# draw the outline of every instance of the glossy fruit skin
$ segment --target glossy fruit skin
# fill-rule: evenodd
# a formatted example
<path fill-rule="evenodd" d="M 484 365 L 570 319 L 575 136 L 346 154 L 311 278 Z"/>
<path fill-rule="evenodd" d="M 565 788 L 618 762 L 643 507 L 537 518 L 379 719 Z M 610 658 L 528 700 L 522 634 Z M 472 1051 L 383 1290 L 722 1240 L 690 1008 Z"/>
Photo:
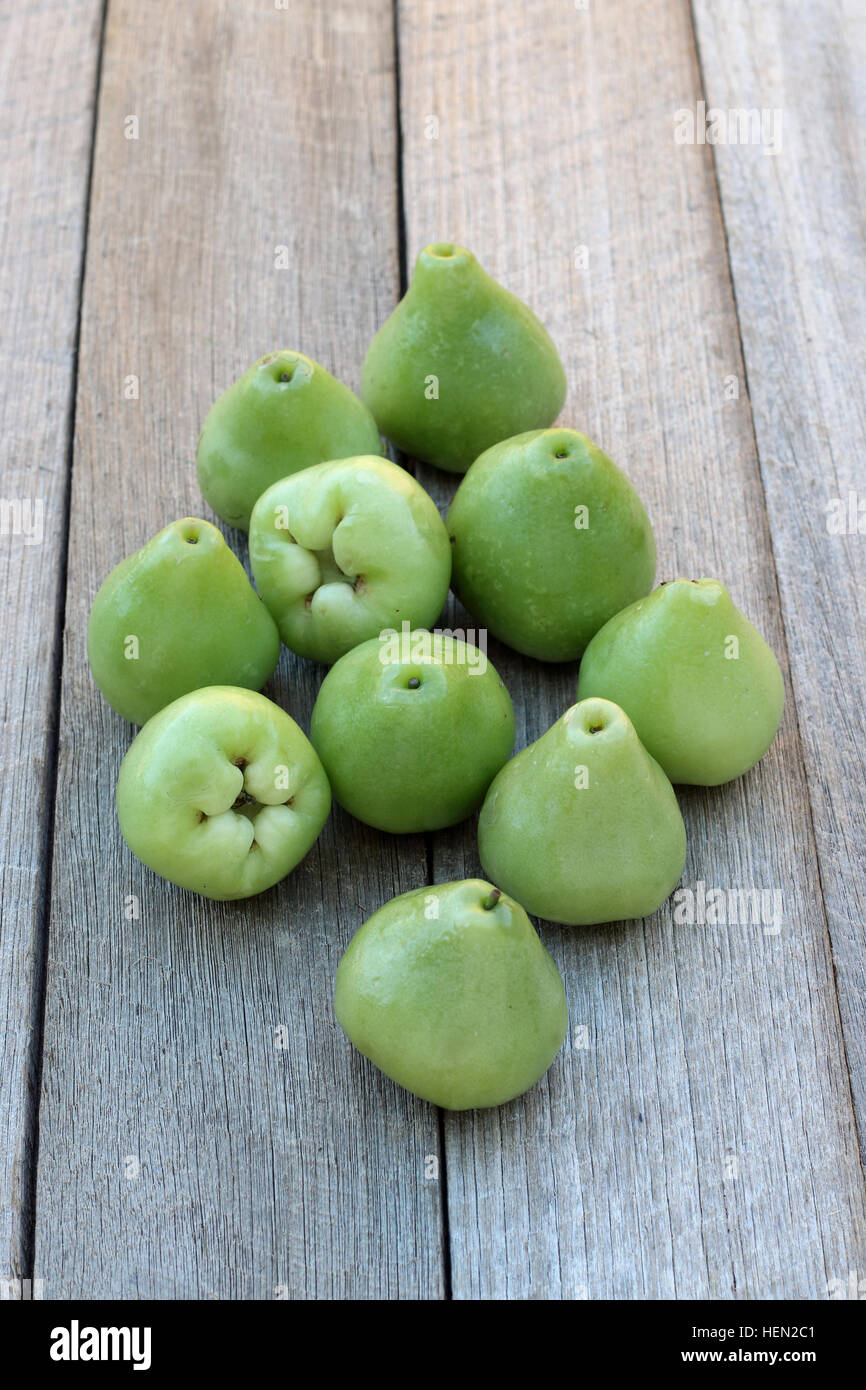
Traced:
<path fill-rule="evenodd" d="M 717 785 L 739 777 L 756 763 L 768 749 L 780 724 L 784 703 L 784 686 L 777 660 L 762 636 L 734 605 L 726 588 L 717 580 L 706 578 L 696 581 L 679 579 L 661 586 L 611 619 L 588 645 L 579 673 L 578 698 L 596 695 L 617 701 L 628 713 L 642 741 L 674 783 Z M 738 639 L 737 659 L 726 656 L 730 636 Z"/>
<path fill-rule="evenodd" d="M 489 788 L 478 822 L 479 855 L 484 871 L 535 915 L 566 925 L 588 925 L 648 916 L 664 902 L 682 875 L 686 851 L 685 829 L 673 789 L 658 764 L 646 753 L 624 711 L 606 700 L 591 699 L 573 706 L 537 741 L 507 763 Z"/>
<path fill-rule="evenodd" d="M 121 765 L 115 797 L 121 831 L 132 852 L 148 867 L 175 884 L 215 900 L 234 900 L 262 892 L 285 877 L 308 852 L 322 829 L 330 808 L 330 788 L 320 761 L 299 727 L 284 711 L 263 696 L 237 687 L 218 686 L 192 692 L 158 713 L 135 738 Z M 243 810 L 234 808 L 237 797 L 244 797 Z"/>
<path fill-rule="evenodd" d="M 284 350 L 262 357 L 214 403 L 206 418 L 197 445 L 197 471 L 202 494 L 218 516 L 231 525 L 246 531 L 255 501 L 270 485 L 291 474 L 327 460 L 362 454 L 382 455 L 382 444 L 375 421 L 363 402 L 321 365 L 299 352 Z"/>
<path fill-rule="evenodd" d="M 87 654 L 94 681 L 113 708 L 132 723 L 142 725 L 160 709 L 191 690 L 220 682 L 260 690 L 278 663 L 280 644 L 276 626 L 220 532 L 207 521 L 186 517 L 167 526 L 111 572 L 96 595 L 87 627 Z M 137 649 L 131 646 L 129 638 L 137 638 Z"/>
<path fill-rule="evenodd" d="M 403 452 L 453 472 L 464 473 L 475 457 L 500 439 L 553 422 L 561 409 L 567 392 L 564 369 L 549 334 L 528 306 L 489 277 L 469 250 L 451 243 L 434 243 L 420 252 L 408 292 L 371 342 L 362 370 L 362 394 L 383 433 Z"/>
<path fill-rule="evenodd" d="M 655 573 L 656 551 L 651 523 L 632 484 L 608 457 L 584 435 L 568 428 L 533 431 L 501 442 L 481 455 L 472 465 L 454 497 L 446 522 L 453 545 L 453 589 L 470 613 L 493 634 L 523 654 L 548 662 L 576 660 L 599 627 L 622 607 L 650 590 Z"/>
<path fill-rule="evenodd" d="M 301 655 L 330 665 L 351 648 L 404 621 L 418 627 L 431 627 L 443 607 L 450 581 L 451 560 L 448 536 L 433 500 L 406 471 L 387 460 L 370 456 L 325 463 L 286 478 L 264 493 L 254 508 L 250 530 L 250 559 L 257 587 L 276 621 L 284 644 Z"/>
<path fill-rule="evenodd" d="M 334 796 L 354 817 L 378 829 L 393 833 L 414 833 L 444 828 L 467 818 L 480 804 L 488 785 L 513 751 L 515 721 L 511 697 L 496 671 L 478 649 L 450 636 L 408 631 L 398 643 L 373 638 L 343 656 L 325 677 L 313 710 L 310 737 L 331 781 Z"/>
<path fill-rule="evenodd" d="M 565 1039 L 568 1023 L 566 997 L 560 973 L 519 904 L 504 896 L 490 909 L 491 885 L 478 879 L 422 887 L 390 900 L 365 923 L 352 940 L 338 968 L 335 993 L 335 1016 L 353 1044 L 391 1079 L 423 1099 L 452 1111 L 501 1105 L 529 1089 L 546 1071 Z"/>

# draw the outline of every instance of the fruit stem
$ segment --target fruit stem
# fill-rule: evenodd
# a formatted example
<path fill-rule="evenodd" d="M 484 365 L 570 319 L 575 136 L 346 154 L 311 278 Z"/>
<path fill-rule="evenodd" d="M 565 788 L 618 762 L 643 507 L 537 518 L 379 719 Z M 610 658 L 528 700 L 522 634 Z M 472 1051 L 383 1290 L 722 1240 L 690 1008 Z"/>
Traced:
<path fill-rule="evenodd" d="M 482 904 L 483 910 L 491 910 L 496 907 L 502 895 L 501 890 L 494 888 L 488 896 L 483 900 Z"/>

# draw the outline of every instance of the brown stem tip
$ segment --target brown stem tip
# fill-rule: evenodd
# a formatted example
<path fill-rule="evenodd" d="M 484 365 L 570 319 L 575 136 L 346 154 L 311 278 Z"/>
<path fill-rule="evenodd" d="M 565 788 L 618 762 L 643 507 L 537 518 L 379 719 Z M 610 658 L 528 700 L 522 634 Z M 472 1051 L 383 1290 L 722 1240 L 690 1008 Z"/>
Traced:
<path fill-rule="evenodd" d="M 486 910 L 491 910 L 496 907 L 502 895 L 501 890 L 494 888 L 488 896 L 483 900 L 482 907 Z"/>

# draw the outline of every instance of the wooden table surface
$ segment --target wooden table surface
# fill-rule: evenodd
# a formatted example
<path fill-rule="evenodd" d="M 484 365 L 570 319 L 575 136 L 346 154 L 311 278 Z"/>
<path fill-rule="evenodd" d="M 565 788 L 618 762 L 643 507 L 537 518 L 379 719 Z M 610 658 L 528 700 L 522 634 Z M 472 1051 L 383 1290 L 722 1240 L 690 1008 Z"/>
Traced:
<path fill-rule="evenodd" d="M 866 312 L 863 245 L 866 15 L 858 1 L 544 0 L 506 6 L 493 0 L 218 0 L 2 2 L 2 141 L 3 763 L 0 970 L 0 1295 L 70 1298 L 826 1298 L 866 1291 L 866 967 L 864 963 L 864 579 Z M 463 243 L 548 323 L 571 383 L 563 419 L 596 439 L 630 474 L 654 519 L 660 577 L 718 575 L 779 653 L 789 696 L 781 734 L 760 767 L 730 786 L 681 794 L 690 843 L 683 884 L 780 893 L 779 926 L 674 922 L 671 902 L 648 920 L 581 930 L 540 925 L 567 982 L 572 1031 L 545 1080 L 501 1110 L 444 1114 L 395 1087 L 350 1048 L 331 1015 L 332 980 L 341 952 L 364 918 L 399 890 L 478 873 L 473 823 L 431 838 L 381 836 L 335 810 L 315 849 L 285 884 L 243 904 L 211 904 L 145 871 L 120 841 L 112 791 L 131 733 L 89 680 L 84 643 L 89 604 L 109 569 L 175 517 L 208 513 L 195 483 L 194 444 L 207 407 L 259 354 L 297 346 L 357 388 L 367 342 L 398 300 L 419 248 L 443 236 Z M 573 700 L 576 667 L 545 667 L 490 644 L 518 708 L 518 747 L 539 736 Z M 684 110 L 705 130 L 700 102 L 721 112 L 764 112 L 752 143 L 681 143 Z M 323 669 L 284 653 L 268 692 L 306 726 Z M 457 480 L 420 466 L 415 473 L 445 508 Z"/>

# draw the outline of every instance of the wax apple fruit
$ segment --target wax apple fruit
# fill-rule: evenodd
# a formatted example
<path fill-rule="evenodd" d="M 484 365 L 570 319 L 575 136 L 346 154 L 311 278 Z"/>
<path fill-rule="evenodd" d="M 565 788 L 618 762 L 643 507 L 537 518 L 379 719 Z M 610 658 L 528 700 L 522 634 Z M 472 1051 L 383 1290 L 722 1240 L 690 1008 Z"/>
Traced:
<path fill-rule="evenodd" d="M 564 987 L 557 968 L 520 905 L 481 880 L 468 880 L 421 887 L 387 902 L 359 929 L 340 963 L 336 979 L 335 1010 L 338 1021 L 354 1045 L 389 1077 L 421 1098 L 453 1111 L 502 1104 L 530 1088 L 546 1071 L 564 1040 L 568 1021 Z"/>
<path fill-rule="evenodd" d="M 242 567 L 217 529 L 201 519 L 185 518 L 169 525 L 115 568 L 102 585 L 94 601 L 87 629 L 87 652 L 93 678 L 112 707 L 132 723 L 143 724 L 160 709 L 187 692 L 208 685 L 226 683 L 258 690 L 272 673 L 279 656 L 279 637 L 274 621 L 251 586 Z"/>
<path fill-rule="evenodd" d="M 537 741 L 506 764 L 490 786 L 479 817 L 478 838 L 480 860 L 485 872 L 535 915 L 568 925 L 585 925 L 645 916 L 659 907 L 678 882 L 685 864 L 686 832 L 673 789 L 661 768 L 642 746 L 629 719 L 617 705 L 602 699 L 587 699 L 572 707 Z"/>
<path fill-rule="evenodd" d="M 207 416 L 197 446 L 197 470 L 202 493 L 216 514 L 233 526 L 247 530 L 254 502 L 269 486 L 288 475 L 327 460 L 362 454 L 382 454 L 381 440 L 374 419 L 360 399 L 318 363 L 297 351 L 278 351 L 261 358 L 215 402 Z"/>
<path fill-rule="evenodd" d="M 500 677 L 480 650 L 448 635 L 406 631 L 365 642 L 342 657 L 325 677 L 313 711 L 310 736 L 328 774 L 335 797 L 356 818 L 379 829 L 395 833 L 430 831 L 449 826 L 469 816 L 479 805 L 493 776 L 510 756 L 514 739 L 514 713 L 511 699 Z"/>
<path fill-rule="evenodd" d="M 777 660 L 762 636 L 734 605 L 725 587 L 717 580 L 706 578 L 696 581 L 680 579 L 661 586 L 611 619 L 596 635 L 585 652 L 579 674 L 578 697 L 600 696 L 617 701 L 629 715 L 642 741 L 673 782 L 717 785 L 740 776 L 763 756 L 776 734 L 783 712 L 784 688 Z"/>
<path fill-rule="evenodd" d="M 285 877 L 308 852 L 321 830 L 330 808 L 330 788 L 319 758 L 298 726 L 284 711 L 260 694 L 236 687 L 216 686 L 189 693 L 155 715 L 134 740 L 121 765 L 116 795 L 120 827 L 127 844 L 144 864 L 175 884 L 215 900 L 239 899 L 261 892 Z"/>
<path fill-rule="evenodd" d="M 447 532 L 432 499 L 406 471 L 385 459 L 369 456 L 324 463 L 282 480 L 263 494 L 254 508 L 250 530 L 250 558 L 256 583 L 277 624 L 284 644 L 299 654 L 330 664 L 354 646 L 404 621 L 418 627 L 431 627 L 446 600 L 452 563 Z"/>
<path fill-rule="evenodd" d="M 491 278 L 466 248 L 443 242 L 430 245 L 420 252 L 408 292 L 371 342 L 362 370 L 362 394 L 382 430 L 402 451 L 450 471 L 464 472 L 476 456 L 499 440 L 524 430 L 550 424 L 561 410 L 567 390 L 564 369 L 549 335 L 529 307 Z"/>
<path fill-rule="evenodd" d="M 641 501 L 628 479 L 596 445 L 575 430 L 557 428 L 529 432 L 496 444 L 474 462 L 455 495 L 446 521 L 453 545 L 453 590 L 481 624 L 520 653 L 556 663 L 577 658 L 595 633 L 619 609 L 649 591 L 654 578 L 656 555 L 652 528 Z"/>

